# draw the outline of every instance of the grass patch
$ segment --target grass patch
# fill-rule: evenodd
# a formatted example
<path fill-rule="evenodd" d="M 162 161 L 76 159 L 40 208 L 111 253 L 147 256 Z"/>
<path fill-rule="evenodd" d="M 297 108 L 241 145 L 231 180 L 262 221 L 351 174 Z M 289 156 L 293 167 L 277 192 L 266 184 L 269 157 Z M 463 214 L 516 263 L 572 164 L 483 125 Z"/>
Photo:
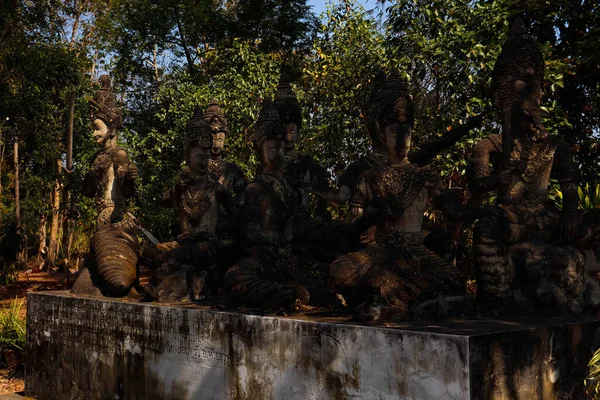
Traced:
<path fill-rule="evenodd" d="M 0 310 L 0 349 L 16 349 L 22 351 L 24 350 L 26 341 L 26 322 L 21 312 L 26 300 L 14 298 L 7 309 Z"/>

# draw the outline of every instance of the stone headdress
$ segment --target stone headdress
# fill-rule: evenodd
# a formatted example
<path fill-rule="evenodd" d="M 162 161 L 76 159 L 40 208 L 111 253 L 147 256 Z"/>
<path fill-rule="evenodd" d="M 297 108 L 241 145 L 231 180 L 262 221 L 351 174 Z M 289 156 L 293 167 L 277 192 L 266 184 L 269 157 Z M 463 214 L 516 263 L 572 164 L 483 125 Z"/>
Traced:
<path fill-rule="evenodd" d="M 302 120 L 302 111 L 295 93 L 290 84 L 287 72 L 282 71 L 276 92 L 274 98 L 274 104 L 278 111 L 281 119 L 284 124 L 292 122 L 296 123 L 299 129 L 301 128 Z"/>
<path fill-rule="evenodd" d="M 534 78 L 542 81 L 544 76 L 544 60 L 540 49 L 536 41 L 528 32 L 522 20 L 518 18 L 512 23 L 510 35 L 503 45 L 502 50 L 496 61 L 492 75 L 491 93 L 493 105 L 501 112 L 502 120 L 503 148 L 502 152 L 507 155 L 504 163 L 507 165 L 513 139 L 513 130 L 511 124 L 513 105 L 518 95 L 515 89 L 515 81 L 519 79 L 525 81 Z M 529 111 L 534 124 L 537 129 L 535 134 L 531 138 L 535 141 L 540 141 L 548 136 L 542 122 L 541 108 L 536 105 L 529 105 L 533 106 Z"/>
<path fill-rule="evenodd" d="M 374 146 L 381 143 L 381 128 L 387 124 L 393 122 L 409 123 L 414 124 L 414 112 L 413 103 L 409 92 L 404 82 L 397 71 L 392 72 L 388 77 L 382 72 L 379 73 L 376 85 L 372 91 L 366 111 L 367 126 Z"/>
<path fill-rule="evenodd" d="M 522 20 L 518 17 L 512 24 L 511 31 L 508 38 L 503 45 L 502 50 L 496 61 L 492 75 L 492 84 L 491 88 L 493 104 L 499 109 L 507 111 L 512 105 L 514 94 L 514 81 L 517 79 L 525 79 L 531 77 L 536 77 L 543 80 L 544 74 L 544 60 L 540 49 L 536 41 L 528 32 Z"/>
<path fill-rule="evenodd" d="M 89 102 L 89 110 L 91 120 L 100 119 L 110 128 L 118 130 L 122 127 L 122 113 L 117 104 L 115 95 L 112 89 L 109 75 L 103 75 L 99 77 L 100 88 Z"/>
<path fill-rule="evenodd" d="M 212 130 L 209 124 L 203 117 L 202 110 L 198 107 L 196 107 L 192 118 L 187 123 L 184 134 L 184 149 L 186 160 L 192 148 L 197 147 L 212 148 L 213 143 Z"/>
<path fill-rule="evenodd" d="M 253 129 L 253 141 L 257 149 L 259 149 L 263 142 L 270 139 L 284 140 L 286 131 L 284 122 L 280 118 L 278 111 L 274 104 L 269 98 L 263 101 L 261 110 Z"/>
<path fill-rule="evenodd" d="M 208 107 L 203 116 L 203 119 L 206 120 L 214 134 L 222 132 L 226 134 L 229 134 L 228 122 L 225 116 L 224 112 L 217 101 L 214 99 L 209 103 Z"/>

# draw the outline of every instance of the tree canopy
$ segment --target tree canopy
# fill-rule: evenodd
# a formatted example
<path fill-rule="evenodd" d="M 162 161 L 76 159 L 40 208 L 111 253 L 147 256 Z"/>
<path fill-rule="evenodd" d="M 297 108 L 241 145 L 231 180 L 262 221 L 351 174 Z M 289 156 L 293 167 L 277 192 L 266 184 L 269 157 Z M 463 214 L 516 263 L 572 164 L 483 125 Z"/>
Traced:
<path fill-rule="evenodd" d="M 139 190 L 133 208 L 145 225 L 162 240 L 173 236 L 177 223 L 173 212 L 160 207 L 161 193 L 176 181 L 183 162 L 182 131 L 195 106 L 205 108 L 213 97 L 222 104 L 230 123 L 231 133 L 226 140 L 226 156 L 238 163 L 250 178 L 255 172 L 256 158 L 248 137 L 262 99 L 273 95 L 282 66 L 291 70 L 292 84 L 303 107 L 304 120 L 299 146 L 327 167 L 333 184 L 347 165 L 371 149 L 362 113 L 378 69 L 398 68 L 407 81 L 416 105 L 415 144 L 441 135 L 476 114 L 491 107 L 489 96 L 490 74 L 513 17 L 523 17 L 540 43 L 547 63 L 543 102 L 548 132 L 562 136 L 573 146 L 582 184 L 595 182 L 599 173 L 598 152 L 600 137 L 600 34 L 600 5 L 591 1 L 550 0 L 545 2 L 506 0 L 493 1 L 421 0 L 380 1 L 375 10 L 367 10 L 354 0 L 333 0 L 323 14 L 315 17 L 306 0 L 174 0 L 10 0 L 2 3 L 0 11 L 0 213 L 3 228 L 14 225 L 16 183 L 12 144 L 16 141 L 21 148 L 19 162 L 23 230 L 29 239 L 27 253 L 33 256 L 48 235 L 38 233 L 47 219 L 77 220 L 77 237 L 88 237 L 93 220 L 91 202 L 75 196 L 77 215 L 68 214 L 67 193 L 72 191 L 65 165 L 70 100 L 75 92 L 74 133 L 74 174 L 83 175 L 95 151 L 88 119 L 87 101 L 96 88 L 98 74 L 109 71 L 126 116 L 121 141 L 140 170 Z M 462 186 L 472 146 L 481 137 L 500 130 L 497 118 L 490 114 L 482 126 L 435 160 L 450 186 Z M 79 250 L 62 248 L 62 257 Z M 59 195 L 58 210 L 51 206 Z"/>

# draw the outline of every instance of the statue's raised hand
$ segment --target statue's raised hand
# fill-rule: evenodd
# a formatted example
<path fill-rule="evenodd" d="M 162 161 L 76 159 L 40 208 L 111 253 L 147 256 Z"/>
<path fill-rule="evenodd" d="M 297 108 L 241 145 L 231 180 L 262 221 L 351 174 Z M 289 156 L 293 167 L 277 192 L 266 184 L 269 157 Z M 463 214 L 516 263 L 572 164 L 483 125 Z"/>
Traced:
<path fill-rule="evenodd" d="M 130 163 L 128 167 L 127 173 L 127 177 L 131 180 L 133 181 L 137 179 L 139 176 L 139 171 L 135 164 Z"/>

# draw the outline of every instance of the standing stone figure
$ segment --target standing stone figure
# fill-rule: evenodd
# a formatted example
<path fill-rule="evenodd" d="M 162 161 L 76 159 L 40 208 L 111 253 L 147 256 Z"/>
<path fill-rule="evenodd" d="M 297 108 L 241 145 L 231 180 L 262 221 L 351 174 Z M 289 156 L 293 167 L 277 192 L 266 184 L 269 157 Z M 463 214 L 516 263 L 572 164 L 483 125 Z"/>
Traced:
<path fill-rule="evenodd" d="M 318 192 L 329 187 L 326 170 L 310 156 L 297 151 L 296 147 L 302 125 L 302 112 L 295 93 L 288 80 L 287 75 L 283 71 L 274 98 L 274 104 L 282 121 L 286 126 L 284 163 L 281 169 L 287 180 L 301 195 L 302 207 L 306 213 L 309 207 L 309 191 L 314 189 Z M 315 216 L 322 217 L 326 209 L 327 204 L 322 197 L 318 197 Z"/>
<path fill-rule="evenodd" d="M 163 204 L 177 207 L 181 232 L 175 242 L 163 243 L 144 249 L 144 260 L 148 261 L 147 266 L 154 269 L 149 285 L 145 289 L 148 294 L 162 302 L 171 301 L 198 300 L 217 288 L 219 277 L 215 262 L 217 247 L 217 238 L 215 234 L 219 213 L 221 208 L 239 222 L 239 205 L 227 188 L 209 177 L 209 161 L 213 145 L 213 132 L 209 124 L 203 117 L 198 107 L 186 128 L 184 138 L 184 149 L 187 168 L 183 173 L 181 182 L 163 194 Z"/>
<path fill-rule="evenodd" d="M 548 136 L 542 122 L 540 104 L 544 74 L 544 63 L 541 51 L 533 37 L 529 35 L 522 21 L 517 18 L 496 62 L 492 77 L 493 104 L 499 110 L 502 121 L 502 134 L 490 135 L 474 147 L 474 175 L 471 181 L 471 190 L 479 193 L 498 190 L 498 205 L 477 223 L 474 232 L 474 246 L 478 299 L 493 311 L 500 311 L 515 304 L 531 306 L 535 305 L 556 306 L 573 311 L 580 311 L 591 302 L 592 287 L 586 279 L 584 249 L 592 249 L 600 243 L 600 227 L 597 211 L 583 213 L 577 210 L 578 204 L 576 170 L 570 146 L 558 136 Z M 551 176 L 557 179 L 563 193 L 563 206 L 561 211 L 549 200 L 548 185 Z"/>
<path fill-rule="evenodd" d="M 212 100 L 202 118 L 207 122 L 211 129 L 213 137 L 213 144 L 208 169 L 209 177 L 215 181 L 220 183 L 231 192 L 239 203 L 243 203 L 244 197 L 244 191 L 247 183 L 243 172 L 239 166 L 225 158 L 223 154 L 225 139 L 229 133 L 228 122 L 222 109 L 216 100 Z M 218 269 L 223 273 L 236 262 L 240 259 L 241 253 L 238 249 L 243 230 L 236 226 L 236 216 L 228 214 L 225 208 L 221 206 L 218 218 L 216 234 L 219 238 L 217 256 Z"/>
<path fill-rule="evenodd" d="M 299 138 L 302 125 L 302 109 L 284 71 L 281 76 L 274 98 L 274 104 L 282 121 L 286 125 L 284 162 L 281 171 L 287 182 L 300 194 L 300 205 L 296 217 L 294 235 L 294 240 L 292 245 L 294 253 L 304 258 L 303 264 L 312 264 L 316 262 L 325 262 L 329 265 L 337 255 L 342 254 L 347 246 L 345 227 L 341 221 L 337 223 L 331 220 L 331 216 L 327 209 L 327 199 L 320 193 L 326 193 L 331 191 L 329 184 L 327 171 L 312 157 L 297 151 L 296 146 Z M 309 193 L 315 194 L 312 203 Z"/>
<path fill-rule="evenodd" d="M 364 249 L 340 257 L 330 266 L 329 281 L 331 290 L 344 296 L 350 305 L 356 306 L 368 299 L 367 303 L 358 307 L 356 317 L 361 320 L 402 319 L 410 318 L 411 309 L 444 293 L 449 295 L 464 293 L 464 285 L 461 275 L 453 265 L 435 254 L 423 245 L 422 223 L 428 199 L 433 198 L 436 205 L 450 219 L 461 220 L 468 216 L 441 183 L 436 173 L 428 167 L 419 167 L 408 161 L 413 123 L 413 104 L 405 85 L 397 75 L 391 75 L 387 80 L 377 87 L 372 94 L 367 115 L 368 123 L 377 130 L 380 142 L 384 144 L 387 155 L 386 162 L 363 171 L 357 181 L 357 188 L 350 200 L 353 214 L 353 223 L 360 230 L 375 224 L 376 228 L 374 240 Z M 383 303 L 375 317 L 368 302 L 379 297 Z"/>
<path fill-rule="evenodd" d="M 238 201 L 242 204 L 246 181 L 243 172 L 239 166 L 232 162 L 225 160 L 223 154 L 225 141 L 226 137 L 229 133 L 228 122 L 223 111 L 216 100 L 212 100 L 203 116 L 209 125 L 213 135 L 213 145 L 209 162 L 208 170 L 210 178 L 218 182 L 234 193 Z"/>
<path fill-rule="evenodd" d="M 281 120 L 277 110 L 270 100 L 266 100 L 254 127 L 253 138 L 261 164 L 255 179 L 248 184 L 245 193 L 245 202 L 247 226 L 246 240 L 249 254 L 226 273 L 224 282 L 235 304 L 268 309 L 280 307 L 290 308 L 299 302 L 306 305 L 311 297 L 309 291 L 303 284 L 303 278 L 297 258 L 292 254 L 290 245 L 293 238 L 295 218 L 300 205 L 299 193 L 290 185 L 281 171 L 281 167 L 285 160 L 285 142 L 286 126 Z"/>
<path fill-rule="evenodd" d="M 133 196 L 138 171 L 134 164 L 129 161 L 126 151 L 117 145 L 117 135 L 122 126 L 122 115 L 112 91 L 109 76 L 105 74 L 99 78 L 101 88 L 89 103 L 90 116 L 93 127 L 93 137 L 102 148 L 94 158 L 91 167 L 84 180 L 83 194 L 94 199 L 98 210 L 96 231 L 91 239 L 90 248 L 94 261 L 88 264 L 89 270 L 84 270 L 73 287 L 73 292 L 79 293 L 98 294 L 98 288 L 102 294 L 109 296 L 126 296 L 137 279 L 138 244 L 134 222 L 124 219 L 126 200 Z"/>

